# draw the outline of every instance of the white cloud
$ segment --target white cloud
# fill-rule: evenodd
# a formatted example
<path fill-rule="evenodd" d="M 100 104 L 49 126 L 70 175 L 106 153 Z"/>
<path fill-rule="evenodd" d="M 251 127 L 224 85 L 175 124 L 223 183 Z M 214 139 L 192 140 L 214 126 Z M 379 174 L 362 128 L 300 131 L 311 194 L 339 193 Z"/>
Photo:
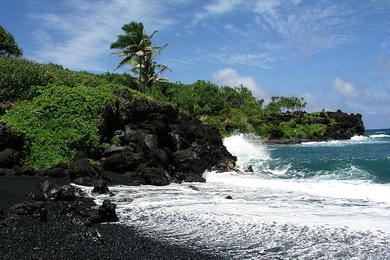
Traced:
<path fill-rule="evenodd" d="M 243 26 L 234 25 L 234 29 L 229 23 L 223 27 L 229 31 L 234 31 L 235 35 L 230 35 L 236 39 L 229 39 L 230 49 L 223 51 L 216 55 L 217 59 L 221 56 L 227 56 L 231 53 L 236 53 L 238 48 L 241 52 L 240 56 L 252 56 L 254 51 L 261 53 L 270 53 L 277 64 L 293 61 L 301 58 L 305 58 L 326 49 L 333 48 L 351 42 L 354 38 L 352 27 L 356 19 L 357 15 L 340 4 L 327 4 L 324 2 L 318 2 L 314 4 L 310 4 L 302 0 L 253 0 L 249 1 L 239 0 L 233 0 L 228 1 L 216 0 L 204 6 L 201 12 L 195 14 L 194 23 L 195 24 L 202 20 L 205 24 L 209 18 L 211 20 L 221 16 L 232 13 L 236 14 L 240 13 L 251 21 Z M 253 62 L 247 65 L 253 65 Z M 236 44 L 237 46 L 231 47 Z"/>
<path fill-rule="evenodd" d="M 255 5 L 254 11 L 258 13 L 269 12 L 273 12 L 275 8 L 281 5 L 281 4 L 280 0 L 266 0 L 262 1 L 257 1 L 257 3 Z"/>
<path fill-rule="evenodd" d="M 240 0 L 214 0 L 213 2 L 208 4 L 204 6 L 203 7 L 201 11 L 196 13 L 192 22 L 195 25 L 199 23 L 201 21 L 205 19 L 219 15 L 225 14 L 231 12 L 235 10 L 235 8 L 245 2 L 246 1 Z"/>
<path fill-rule="evenodd" d="M 214 82 L 220 85 L 235 87 L 242 85 L 248 88 L 256 97 L 263 98 L 267 98 L 268 96 L 266 90 L 260 86 L 256 84 L 256 82 L 252 77 L 240 75 L 237 71 L 231 68 L 227 68 L 216 71 L 212 76 Z"/>
<path fill-rule="evenodd" d="M 204 9 L 210 14 L 222 14 L 230 12 L 234 10 L 236 6 L 237 6 L 243 2 L 242 0 L 217 0 L 212 3 L 205 6 Z"/>
<path fill-rule="evenodd" d="M 244 53 L 232 54 L 228 52 L 226 53 L 222 52 L 217 54 L 213 54 L 212 57 L 216 59 L 222 63 L 232 65 L 239 65 L 259 67 L 259 68 L 268 69 L 272 68 L 272 67 L 275 62 L 275 57 L 270 53 Z"/>
<path fill-rule="evenodd" d="M 350 82 L 344 80 L 340 78 L 336 78 L 333 82 L 332 86 L 333 88 L 339 96 L 350 102 L 354 102 L 361 105 L 366 105 L 375 106 L 380 104 L 387 103 L 388 99 L 385 94 L 379 95 L 374 91 L 366 87 L 357 86 Z"/>
<path fill-rule="evenodd" d="M 382 91 L 376 91 L 373 89 L 366 87 L 358 86 L 350 82 L 344 80 L 340 78 L 337 78 L 333 81 L 332 88 L 335 92 L 336 96 L 339 97 L 338 101 L 341 106 L 347 108 L 351 111 L 358 111 L 364 114 L 376 114 L 380 112 L 383 113 L 390 113 L 390 95 Z"/>
<path fill-rule="evenodd" d="M 165 13 L 173 4 L 183 2 L 183 0 L 164 1 L 152 0 L 148 1 L 140 0 L 134 0 L 130 1 L 124 0 L 92 1 L 93 0 L 83 1 L 70 0 L 63 3 L 64 7 L 58 2 L 59 11 L 41 14 L 35 14 L 32 16 L 42 23 L 36 38 L 41 47 L 37 49 L 33 58 L 41 61 L 59 63 L 73 69 L 94 70 L 104 70 L 111 69 L 106 67 L 103 59 L 111 54 L 109 47 L 110 43 L 114 41 L 117 34 L 120 34 L 122 25 L 131 21 L 141 21 L 145 24 L 146 28 L 163 29 L 175 23 L 174 19 Z M 42 34 L 45 38 L 40 38 Z"/>
<path fill-rule="evenodd" d="M 336 78 L 333 83 L 333 87 L 336 92 L 341 95 L 347 98 L 356 98 L 359 94 L 359 93 L 356 87 L 351 83 L 343 80 L 339 78 Z"/>

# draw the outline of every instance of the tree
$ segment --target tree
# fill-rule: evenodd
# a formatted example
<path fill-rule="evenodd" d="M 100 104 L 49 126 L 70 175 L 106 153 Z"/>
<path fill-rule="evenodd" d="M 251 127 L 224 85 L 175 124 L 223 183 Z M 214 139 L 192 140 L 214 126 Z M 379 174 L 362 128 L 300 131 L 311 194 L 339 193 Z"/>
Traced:
<path fill-rule="evenodd" d="M 152 84 L 158 81 L 164 81 L 165 79 L 161 78 L 160 75 L 169 69 L 167 66 L 159 64 L 155 61 L 155 59 L 167 45 L 159 46 L 154 46 L 152 43 L 152 38 L 158 31 L 154 31 L 151 35 L 147 35 L 144 30 L 144 26 L 142 23 L 133 22 L 123 25 L 122 30 L 126 33 L 117 36 L 117 41 L 111 44 L 111 49 L 118 49 L 117 54 L 123 59 L 116 68 L 117 69 L 125 65 L 130 65 L 131 67 L 130 71 L 134 73 L 137 77 L 138 82 L 141 92 L 151 88 Z"/>
<path fill-rule="evenodd" d="M 5 30 L 5 28 L 0 25 L 0 54 L 1 56 L 12 57 L 10 56 L 18 57 L 22 56 L 22 50 L 18 47 L 16 43 L 13 35 L 9 32 Z"/>

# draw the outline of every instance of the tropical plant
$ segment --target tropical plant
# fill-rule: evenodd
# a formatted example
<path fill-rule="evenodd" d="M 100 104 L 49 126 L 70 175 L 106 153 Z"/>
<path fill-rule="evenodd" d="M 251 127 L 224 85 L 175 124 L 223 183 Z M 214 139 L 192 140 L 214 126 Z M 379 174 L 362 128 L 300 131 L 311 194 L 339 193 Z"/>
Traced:
<path fill-rule="evenodd" d="M 140 89 L 143 93 L 149 88 L 149 91 L 154 82 L 166 80 L 160 77 L 161 74 L 169 69 L 167 66 L 159 64 L 155 61 L 155 59 L 167 45 L 159 46 L 154 46 L 152 43 L 152 38 L 158 31 L 154 31 L 151 35 L 147 35 L 144 30 L 144 26 L 142 23 L 132 22 L 131 23 L 123 25 L 122 30 L 126 33 L 117 36 L 117 41 L 111 44 L 111 49 L 116 49 L 120 50 L 116 54 L 120 56 L 122 60 L 116 68 L 117 69 L 125 65 L 130 65 L 131 67 L 130 71 L 136 75 Z"/>
<path fill-rule="evenodd" d="M 115 80 L 110 80 L 109 77 L 99 76 L 86 72 L 77 72 L 66 69 L 58 65 L 52 64 L 42 64 L 20 58 L 0 56 L 0 102 L 20 100 L 33 98 L 39 94 L 38 87 L 43 88 L 50 83 L 56 83 L 70 87 L 73 87 L 81 84 L 91 87 L 98 87 L 103 84 L 108 83 L 116 83 Z"/>
<path fill-rule="evenodd" d="M 5 30 L 5 28 L 0 25 L 0 56 L 4 56 L 8 57 L 13 56 L 18 57 L 22 56 L 22 51 L 17 45 L 13 35 L 9 32 Z"/>

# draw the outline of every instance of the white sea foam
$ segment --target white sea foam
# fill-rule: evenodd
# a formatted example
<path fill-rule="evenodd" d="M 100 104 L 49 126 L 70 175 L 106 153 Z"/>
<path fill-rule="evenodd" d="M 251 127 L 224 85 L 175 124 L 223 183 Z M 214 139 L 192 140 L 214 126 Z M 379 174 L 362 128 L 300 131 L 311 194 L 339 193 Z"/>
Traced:
<path fill-rule="evenodd" d="M 241 135 L 235 135 L 224 139 L 223 142 L 228 151 L 232 154 L 238 157 L 237 165 L 242 166 L 247 166 L 252 161 L 256 161 L 267 160 L 271 159 L 269 151 L 267 151 L 266 147 L 262 145 L 260 140 L 251 135 L 239 134 Z"/>
<path fill-rule="evenodd" d="M 356 135 L 350 138 L 352 139 L 349 140 L 354 141 L 361 141 L 366 140 L 370 137 L 366 136 Z"/>
<path fill-rule="evenodd" d="M 110 188 L 116 196 L 100 195 L 94 198 L 99 205 L 104 198 L 116 202 L 121 224 L 132 226 L 142 232 L 171 243 L 217 253 L 233 259 L 292 258 L 324 259 L 343 258 L 364 258 L 385 259 L 390 257 L 390 236 L 386 233 L 390 231 L 390 212 L 388 203 L 378 203 L 365 199 L 351 199 L 347 192 L 348 186 L 336 186 L 331 190 L 346 193 L 332 198 L 309 194 L 317 189 L 326 189 L 323 185 L 296 183 L 289 181 L 276 181 L 272 179 L 258 181 L 253 176 L 247 175 L 241 177 L 226 173 L 221 175 L 213 174 L 207 176 L 209 182 L 192 184 L 198 187 L 199 191 L 194 191 L 184 184 L 174 184 L 163 187 L 146 186 L 136 187 L 117 186 Z M 223 199 L 227 195 L 232 195 L 233 200 Z M 85 188 L 90 195 L 91 188 Z M 135 201 L 129 202 L 129 196 Z M 388 192 L 381 195 L 388 196 Z"/>
<path fill-rule="evenodd" d="M 370 135 L 369 138 L 390 138 L 390 135 L 382 134 L 373 134 L 375 135 Z"/>
<path fill-rule="evenodd" d="M 390 135 L 386 135 L 380 134 L 379 135 L 361 136 L 357 135 L 348 140 L 332 140 L 328 141 L 310 142 L 305 142 L 299 145 L 302 146 L 325 146 L 323 147 L 330 146 L 343 146 L 361 144 L 365 144 L 369 143 L 372 144 L 377 143 L 375 144 L 387 143 L 390 141 L 388 140 L 383 140 L 383 138 L 390 137 Z"/>
<path fill-rule="evenodd" d="M 376 184 L 368 180 L 336 180 L 320 178 L 299 178 L 289 179 L 281 177 L 292 171 L 292 165 L 283 163 L 271 158 L 271 153 L 266 146 L 246 135 L 240 135 L 227 138 L 223 142 L 231 153 L 237 156 L 241 166 L 254 165 L 255 173 L 221 173 L 205 172 L 206 183 L 193 183 L 199 190 L 195 191 L 186 184 L 172 184 L 164 187 L 146 186 L 133 187 L 119 186 L 110 188 L 116 196 L 100 195 L 94 198 L 99 205 L 103 199 L 109 199 L 116 203 L 121 224 L 132 226 L 140 231 L 171 243 L 220 254 L 228 258 L 239 259 L 268 259 L 273 258 L 296 259 L 332 259 L 336 258 L 351 259 L 390 259 L 390 185 Z M 351 164 L 344 173 L 366 174 Z M 269 167 L 269 163 L 277 161 L 279 166 L 269 170 L 272 174 L 263 174 Z M 367 141 L 363 137 L 360 141 L 350 139 L 350 142 Z M 91 188 L 82 188 L 91 195 Z M 226 195 L 231 195 L 233 200 L 224 199 Z M 129 197 L 135 201 L 130 202 Z"/>
<path fill-rule="evenodd" d="M 290 192 L 294 192 L 303 193 L 314 196 L 319 196 L 329 198 L 334 198 L 352 200 L 360 200 L 376 202 L 382 202 L 389 203 L 390 207 L 390 185 L 378 184 L 373 183 L 362 180 L 343 180 L 345 181 L 335 180 L 303 179 L 288 179 L 270 178 L 266 175 L 262 175 L 261 173 L 255 174 L 220 173 L 209 172 L 204 175 L 209 183 L 217 183 L 229 185 L 233 185 L 248 188 L 275 190 Z"/>

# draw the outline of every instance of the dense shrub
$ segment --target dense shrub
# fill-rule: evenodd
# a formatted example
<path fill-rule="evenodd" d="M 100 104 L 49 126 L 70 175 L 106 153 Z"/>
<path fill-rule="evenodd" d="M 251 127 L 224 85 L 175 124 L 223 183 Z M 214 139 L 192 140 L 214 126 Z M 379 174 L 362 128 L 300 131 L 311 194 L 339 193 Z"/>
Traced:
<path fill-rule="evenodd" d="M 76 151 L 81 151 L 87 154 L 91 154 L 100 149 L 100 142 L 99 127 L 101 123 L 103 109 L 115 100 L 114 90 L 118 88 L 117 86 L 109 85 L 93 88 L 81 85 L 71 88 L 64 85 L 53 84 L 44 89 L 41 94 L 30 101 L 21 101 L 14 105 L 12 109 L 2 117 L 2 121 L 16 131 L 24 134 L 28 141 L 26 155 L 26 159 L 27 163 L 37 168 L 50 167 L 62 162 L 68 163 L 72 158 Z"/>
<path fill-rule="evenodd" d="M 128 74 L 120 74 L 108 72 L 102 74 L 96 75 L 98 78 L 103 80 L 108 83 L 111 83 L 125 86 L 135 90 L 138 90 L 137 80 L 133 77 Z"/>
<path fill-rule="evenodd" d="M 243 86 L 235 87 L 219 86 L 209 82 L 199 81 L 192 84 L 161 82 L 154 84 L 150 91 L 149 96 L 136 92 L 132 93 L 142 99 L 154 99 L 171 104 L 183 112 L 200 120 L 204 123 L 217 127 L 224 137 L 236 132 L 251 132 L 265 138 L 311 138 L 324 136 L 328 125 L 335 124 L 334 119 L 330 119 L 326 113 L 305 113 L 300 111 L 306 104 L 303 100 L 295 97 L 288 98 L 284 97 L 273 97 L 270 103 L 265 106 L 263 100 L 255 98 L 249 90 Z M 56 89 L 63 92 L 55 93 L 67 100 L 63 95 L 65 88 L 77 88 L 73 90 L 66 90 L 74 94 L 79 90 L 105 93 L 105 85 L 125 86 L 132 89 L 138 89 L 137 82 L 134 78 L 127 74 L 106 73 L 98 75 L 85 72 L 75 72 L 53 64 L 41 64 L 26 60 L 13 58 L 0 57 L 0 105 L 5 102 L 5 108 L 10 103 L 20 100 L 30 100 L 34 98 L 33 102 L 21 102 L 9 112 L 15 120 L 16 112 L 22 109 L 31 110 L 37 109 L 38 102 L 50 102 L 44 98 L 50 90 Z M 35 115 L 32 111 L 27 111 L 25 117 Z M 39 161 L 32 158 L 31 162 Z M 63 103 L 65 111 L 67 105 Z M 62 157 L 69 159 L 68 155 Z M 32 154 L 40 154 L 33 151 Z M 75 100 L 75 104 L 79 101 Z"/>
<path fill-rule="evenodd" d="M 0 102 L 20 100 L 21 99 L 30 99 L 38 94 L 38 86 L 45 86 L 49 84 L 54 83 L 70 87 L 81 85 L 93 87 L 97 87 L 108 82 L 104 77 L 99 77 L 91 73 L 83 72 L 76 72 L 66 69 L 61 66 L 52 64 L 41 64 L 23 59 L 0 57 Z"/>
<path fill-rule="evenodd" d="M 170 83 L 161 83 L 155 84 L 151 91 L 151 93 L 155 98 L 172 104 L 178 107 L 181 111 L 199 119 L 203 122 L 217 127 L 224 136 L 234 132 L 254 132 L 256 126 L 260 125 L 264 109 L 262 108 L 263 100 L 257 100 L 247 88 L 241 86 L 237 88 L 224 87 L 220 87 L 209 82 L 202 81 L 198 81 L 192 84 Z"/>

